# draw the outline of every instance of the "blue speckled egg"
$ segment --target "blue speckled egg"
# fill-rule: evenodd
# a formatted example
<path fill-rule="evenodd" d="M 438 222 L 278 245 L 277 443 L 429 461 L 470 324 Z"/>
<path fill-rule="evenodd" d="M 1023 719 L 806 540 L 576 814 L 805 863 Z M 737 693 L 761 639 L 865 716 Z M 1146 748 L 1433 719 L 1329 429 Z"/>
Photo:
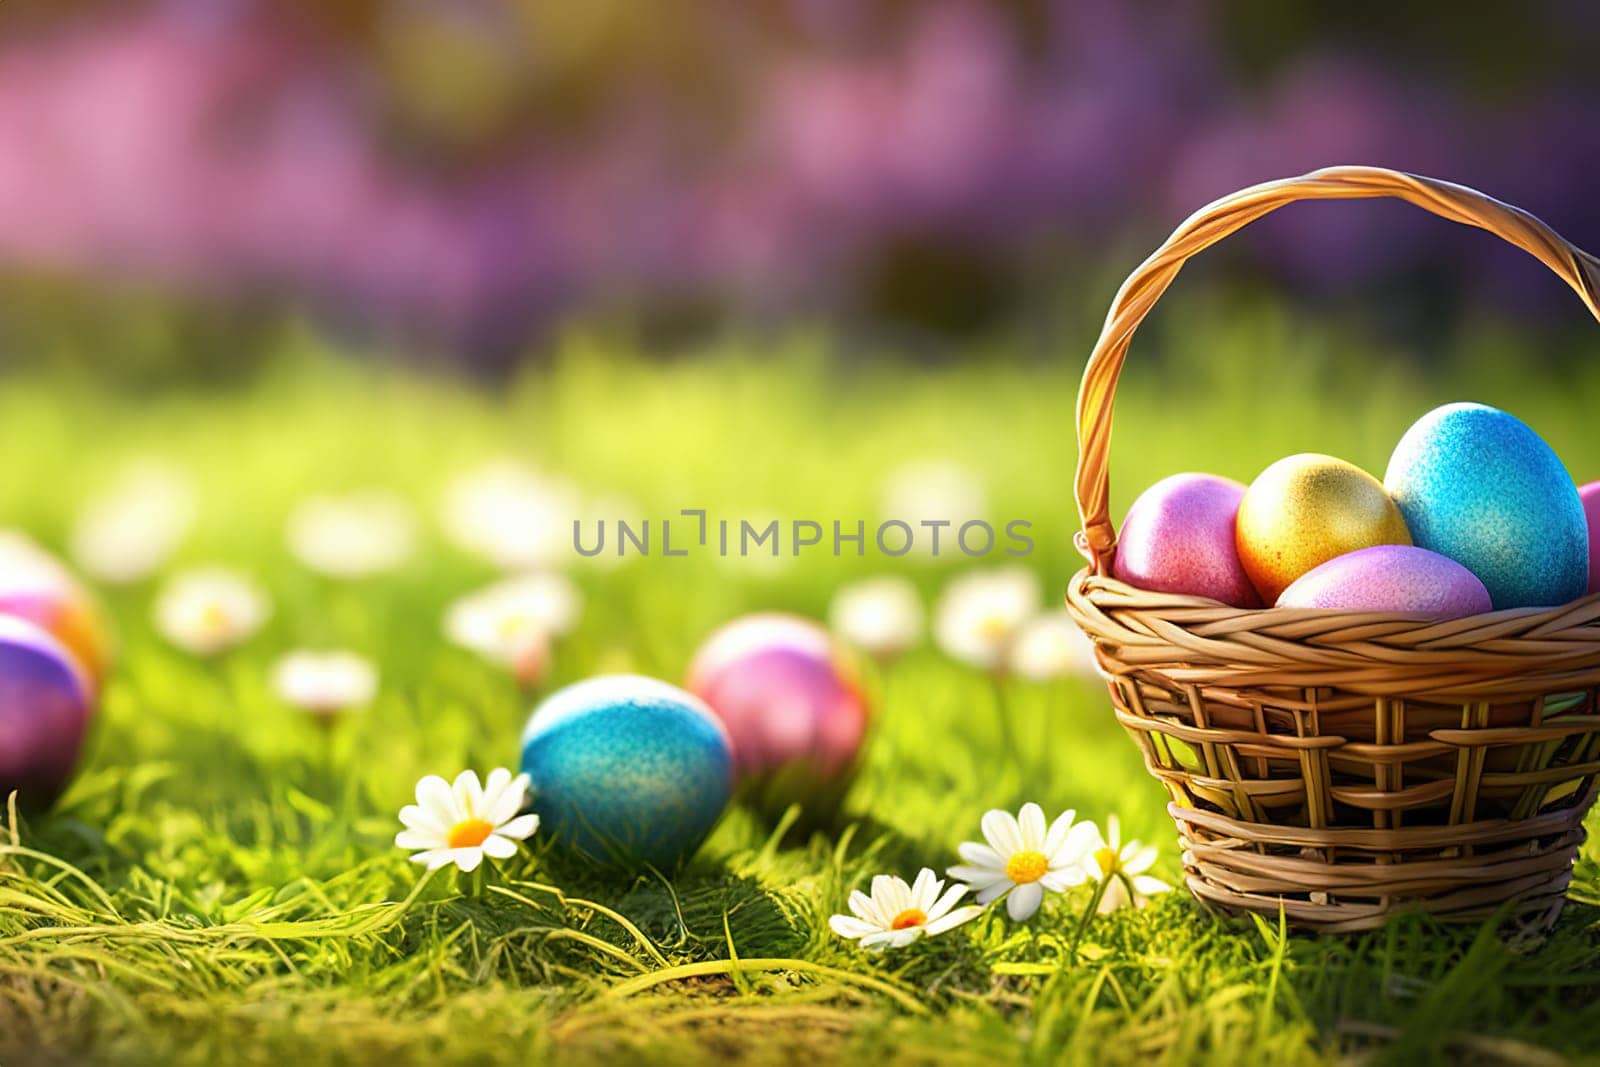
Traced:
<path fill-rule="evenodd" d="M 537 707 L 524 730 L 521 769 L 529 774 L 541 828 L 560 844 L 608 866 L 636 872 L 650 866 L 665 870 L 676 866 L 701 844 L 728 805 L 733 785 L 733 764 L 729 734 L 703 701 L 665 682 L 634 675 L 614 675 L 585 680 L 554 693 Z"/>
<path fill-rule="evenodd" d="M 1585 515 L 1575 484 L 1558 457 L 1532 429 L 1509 413 L 1480 404 L 1458 403 L 1436 408 L 1414 423 L 1395 448 L 1384 481 L 1405 519 L 1416 545 L 1448 557 L 1468 568 L 1486 585 L 1496 609 L 1557 606 L 1583 595 L 1588 580 L 1589 546 Z"/>

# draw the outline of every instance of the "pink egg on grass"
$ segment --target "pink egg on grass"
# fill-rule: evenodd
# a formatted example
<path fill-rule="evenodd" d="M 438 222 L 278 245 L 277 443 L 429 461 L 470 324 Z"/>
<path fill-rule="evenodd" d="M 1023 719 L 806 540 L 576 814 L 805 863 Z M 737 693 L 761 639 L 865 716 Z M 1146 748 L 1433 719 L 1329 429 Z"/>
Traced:
<path fill-rule="evenodd" d="M 0 616 L 0 805 L 15 790 L 21 808 L 38 810 L 49 806 L 65 786 L 77 763 L 90 714 L 93 684 L 78 661 L 62 643 L 38 626 L 14 617 Z"/>
<path fill-rule="evenodd" d="M 1578 491 L 1587 524 L 1589 551 L 1587 593 L 1592 594 L 1600 591 L 1600 480 L 1581 486 Z"/>
<path fill-rule="evenodd" d="M 1324 562 L 1296 580 L 1277 598 L 1277 608 L 1312 608 L 1421 614 L 1443 620 L 1472 616 L 1493 610 L 1490 595 L 1483 582 L 1464 566 L 1438 553 L 1407 545 L 1380 545 L 1352 551 Z"/>
<path fill-rule="evenodd" d="M 701 646 L 690 667 L 686 687 L 706 702 L 729 729 L 741 798 L 770 817 L 779 817 L 793 803 L 801 803 L 806 823 L 815 825 L 832 819 L 855 774 L 870 715 L 867 701 L 848 662 L 821 626 L 796 616 L 766 613 L 736 619 L 714 632 Z"/>
<path fill-rule="evenodd" d="M 1236 607 L 1253 608 L 1262 604 L 1239 559 L 1235 535 L 1236 514 L 1247 487 L 1233 480 L 1209 474 L 1187 473 L 1167 477 L 1143 491 L 1129 510 L 1119 532 L 1114 567 L 1115 578 L 1145 590 L 1208 597 Z"/>

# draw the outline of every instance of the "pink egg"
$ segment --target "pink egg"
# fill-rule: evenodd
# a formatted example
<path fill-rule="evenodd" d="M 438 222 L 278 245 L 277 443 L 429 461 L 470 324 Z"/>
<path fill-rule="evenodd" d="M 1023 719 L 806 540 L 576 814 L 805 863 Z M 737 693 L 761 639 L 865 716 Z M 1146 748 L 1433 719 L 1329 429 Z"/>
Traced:
<path fill-rule="evenodd" d="M 869 718 L 867 702 L 853 674 L 822 627 L 800 617 L 769 613 L 742 617 L 718 629 L 701 647 L 690 668 L 686 687 L 710 706 L 728 729 L 743 795 L 771 815 L 778 815 L 792 802 L 802 803 L 811 819 L 830 818 L 856 769 Z"/>
<path fill-rule="evenodd" d="M 1464 566 L 1442 555 L 1413 546 L 1381 545 L 1353 551 L 1324 562 L 1299 578 L 1281 594 L 1275 606 L 1291 608 L 1317 608 L 1362 611 L 1414 613 L 1442 619 L 1455 619 L 1491 611 L 1491 598 L 1483 582 Z"/>
<path fill-rule="evenodd" d="M 92 683 L 77 660 L 58 640 L 34 624 L 12 617 L 0 616 L 0 807 L 11 792 L 16 790 L 21 807 L 38 810 L 51 804 L 64 787 L 77 763 L 90 714 Z"/>
<path fill-rule="evenodd" d="M 1148 590 L 1208 597 L 1236 607 L 1251 608 L 1262 605 L 1241 564 L 1235 543 L 1235 520 L 1246 486 L 1233 480 L 1207 474 L 1187 473 L 1166 477 L 1143 492 L 1129 510 L 1120 529 L 1113 574 L 1124 583 Z"/>
<path fill-rule="evenodd" d="M 1600 592 L 1600 480 L 1580 487 L 1578 491 L 1585 515 L 1588 533 L 1589 553 L 1588 580 L 1586 593 Z"/>

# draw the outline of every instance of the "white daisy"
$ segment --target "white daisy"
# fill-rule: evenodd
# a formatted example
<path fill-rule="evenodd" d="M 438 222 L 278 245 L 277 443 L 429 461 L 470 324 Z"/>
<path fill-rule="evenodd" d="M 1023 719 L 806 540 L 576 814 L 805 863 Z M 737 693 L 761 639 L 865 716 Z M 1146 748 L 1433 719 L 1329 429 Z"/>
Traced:
<path fill-rule="evenodd" d="M 912 551 L 919 554 L 934 555 L 934 528 L 922 526 L 923 522 L 946 522 L 950 525 L 938 527 L 937 554 L 943 558 L 960 552 L 956 541 L 958 529 L 967 521 L 984 519 L 988 512 L 988 495 L 982 476 L 961 463 L 943 459 L 923 459 L 906 464 L 891 472 L 886 480 L 882 499 L 883 519 L 907 523 L 913 529 Z"/>
<path fill-rule="evenodd" d="M 188 477 L 179 470 L 151 459 L 128 465 L 110 487 L 84 505 L 71 529 L 69 552 L 85 573 L 107 583 L 124 584 L 140 581 L 162 567 L 181 544 L 192 525 L 197 510 L 196 493 Z"/>
<path fill-rule="evenodd" d="M 463 872 L 475 871 L 486 857 L 505 860 L 517 852 L 517 841 L 527 839 L 540 825 L 537 814 L 517 814 L 527 801 L 529 778 L 525 773 L 513 777 L 508 769 L 495 768 L 482 785 L 475 771 L 463 770 L 452 785 L 437 775 L 426 776 L 416 784 L 416 804 L 403 807 L 398 816 L 406 828 L 397 834 L 394 844 L 401 849 L 418 850 L 410 859 L 433 870 L 453 862 Z"/>
<path fill-rule="evenodd" d="M 1058 893 L 1087 880 L 1083 859 L 1100 836 L 1092 823 L 1074 823 L 1075 811 L 1066 811 L 1047 827 L 1041 806 L 1028 802 L 1015 817 L 1004 810 L 989 810 L 980 823 L 987 844 L 963 842 L 958 850 L 965 864 L 951 867 L 947 873 L 977 891 L 976 901 L 984 906 L 1006 895 L 1008 915 L 1015 921 L 1027 920 L 1040 908 L 1045 890 Z"/>
<path fill-rule="evenodd" d="M 581 593 L 571 580 L 557 573 L 543 572 L 506 579 L 454 601 L 446 611 L 444 627 L 447 639 L 495 663 L 510 668 L 524 684 L 533 684 L 542 676 L 548 662 L 550 640 L 571 633 L 580 618 L 583 603 Z"/>
<path fill-rule="evenodd" d="M 273 685 L 281 699 L 292 706 L 325 718 L 331 717 L 340 712 L 370 703 L 377 691 L 378 673 L 372 662 L 354 652 L 298 650 L 286 655 L 279 660 L 273 671 Z"/>
<path fill-rule="evenodd" d="M 414 554 L 417 537 L 417 524 L 411 506 L 399 495 L 389 490 L 369 489 L 338 495 L 312 495 L 300 501 L 291 512 L 286 529 L 286 541 L 293 555 L 311 570 L 334 578 L 358 578 L 396 570 Z"/>
<path fill-rule="evenodd" d="M 1037 616 L 1022 625 L 1014 637 L 1007 652 L 1007 666 L 1012 673 L 1035 682 L 1045 682 L 1072 675 L 1095 675 L 1097 667 L 1092 643 L 1064 611 L 1052 611 Z"/>
<path fill-rule="evenodd" d="M 874 656 L 888 658 L 904 652 L 917 644 L 921 639 L 924 626 L 924 609 L 915 585 L 908 579 L 897 576 L 883 576 L 856 581 L 841 587 L 834 595 L 829 613 L 830 625 L 840 638 Z"/>
<path fill-rule="evenodd" d="M 1161 880 L 1145 873 L 1153 866 L 1158 852 L 1154 846 L 1143 846 L 1136 839 L 1123 844 L 1120 839 L 1120 827 L 1118 817 L 1113 815 L 1106 820 L 1109 840 L 1100 837 L 1097 827 L 1094 840 L 1080 861 L 1085 877 L 1103 885 L 1097 913 L 1107 914 L 1125 906 L 1144 907 L 1151 897 L 1172 891 L 1173 887 Z"/>
<path fill-rule="evenodd" d="M 859 941 L 862 948 L 878 951 L 891 947 L 903 947 L 924 936 L 933 936 L 953 928 L 981 914 L 982 906 L 954 906 L 967 891 L 966 885 L 955 885 L 945 892 L 943 883 L 930 868 L 923 868 L 911 886 L 898 876 L 879 875 L 872 879 L 870 897 L 858 890 L 851 892 L 848 904 L 853 915 L 834 914 L 830 919 L 830 928 L 840 937 Z"/>
<path fill-rule="evenodd" d="M 1039 580 L 1032 571 L 1020 566 L 1011 566 L 968 573 L 952 580 L 942 593 L 935 612 L 934 630 L 937 643 L 952 658 L 989 671 L 998 671 L 1004 668 L 1011 644 L 1021 626 L 1038 611 L 1042 595 Z"/>
<path fill-rule="evenodd" d="M 271 606 L 268 596 L 249 579 L 229 569 L 215 567 L 197 569 L 181 573 L 168 580 L 155 600 L 153 615 L 156 628 L 175 646 L 196 655 L 211 655 L 239 645 L 255 634 L 270 616 Z"/>
<path fill-rule="evenodd" d="M 546 566 L 578 555 L 572 548 L 572 520 L 580 514 L 579 494 L 574 486 L 564 480 L 543 475 L 511 458 L 496 458 L 455 478 L 446 488 L 443 503 L 443 526 L 448 537 L 459 547 L 507 571 Z"/>

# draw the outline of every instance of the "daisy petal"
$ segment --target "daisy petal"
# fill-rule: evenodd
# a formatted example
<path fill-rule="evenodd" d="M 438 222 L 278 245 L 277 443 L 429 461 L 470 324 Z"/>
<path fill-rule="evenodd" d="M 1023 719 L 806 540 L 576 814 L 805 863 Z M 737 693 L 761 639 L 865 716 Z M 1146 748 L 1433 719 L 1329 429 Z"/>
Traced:
<path fill-rule="evenodd" d="M 873 951 L 881 951 L 889 947 L 893 944 L 898 932 L 886 930 L 879 930 L 860 939 L 861 948 Z"/>
<path fill-rule="evenodd" d="M 1121 878 L 1113 878 L 1107 883 L 1099 905 L 1097 909 L 1098 914 L 1110 914 L 1129 903 L 1129 899 L 1127 889 Z"/>
<path fill-rule="evenodd" d="M 1083 862 L 1098 846 L 1100 839 L 1098 828 L 1091 822 L 1083 822 L 1071 827 L 1061 845 L 1048 854 L 1049 867 L 1055 868 Z"/>
<path fill-rule="evenodd" d="M 968 905 L 953 910 L 937 920 L 930 922 L 923 928 L 928 936 L 936 935 L 967 922 L 981 914 L 985 908 L 975 905 Z"/>
<path fill-rule="evenodd" d="M 1134 848 L 1131 856 L 1124 858 L 1121 865 L 1124 873 L 1131 875 L 1141 874 L 1148 870 L 1154 865 L 1158 852 L 1154 845 Z M 1129 843 L 1131 848 L 1137 843 Z"/>
<path fill-rule="evenodd" d="M 496 834 L 492 834 L 482 842 L 482 851 L 491 858 L 498 859 L 506 859 L 515 855 L 518 849 L 516 842 L 510 838 Z"/>
<path fill-rule="evenodd" d="M 857 889 L 851 893 L 848 902 L 849 909 L 861 919 L 881 929 L 889 926 L 889 920 L 883 913 L 875 900 Z"/>
<path fill-rule="evenodd" d="M 450 849 L 437 849 L 416 853 L 410 857 L 412 862 L 425 865 L 428 871 L 432 871 L 444 866 L 451 862 Z"/>
<path fill-rule="evenodd" d="M 926 921 L 930 922 L 946 914 L 968 891 L 968 886 L 958 884 L 953 886 L 936 899 L 925 910 Z"/>
<path fill-rule="evenodd" d="M 447 842 L 444 835 L 427 831 L 412 829 L 407 829 L 398 833 L 394 839 L 396 847 L 407 850 L 426 850 L 435 848 L 446 847 Z"/>
<path fill-rule="evenodd" d="M 510 820 L 499 826 L 495 832 L 502 836 L 521 840 L 530 836 L 539 828 L 540 820 L 538 814 L 527 814 Z"/>
<path fill-rule="evenodd" d="M 933 869 L 924 867 L 919 872 L 910 890 L 910 904 L 928 913 L 944 883 L 937 880 Z"/>
<path fill-rule="evenodd" d="M 1024 850 L 1043 851 L 1047 830 L 1046 823 L 1042 808 L 1037 803 L 1029 802 L 1021 808 L 1018 818 L 1018 824 Z"/>
<path fill-rule="evenodd" d="M 412 804 L 402 808 L 399 814 L 399 821 L 408 828 L 445 834 L 448 827 L 437 819 L 431 812 L 416 804 Z"/>
<path fill-rule="evenodd" d="M 484 811 L 484 794 L 477 773 L 469 769 L 461 772 L 454 781 L 452 789 L 459 810 L 467 817 L 480 817 Z"/>
<path fill-rule="evenodd" d="M 1003 810 L 994 809 L 985 813 L 981 821 L 981 828 L 990 846 L 1001 856 L 1007 856 L 1023 850 L 1021 831 L 1015 817 Z"/>
<path fill-rule="evenodd" d="M 975 889 L 981 889 L 1000 881 L 1007 881 L 1005 874 L 988 868 L 959 865 L 948 869 L 947 873 L 950 877 L 965 883 Z"/>
<path fill-rule="evenodd" d="M 510 780 L 510 772 L 504 768 L 494 768 L 483 782 L 482 795 L 479 811 L 485 819 L 489 819 L 491 813 L 498 804 Z"/>
<path fill-rule="evenodd" d="M 1075 810 L 1069 809 L 1057 817 L 1049 826 L 1042 851 L 1048 856 L 1052 855 L 1065 843 L 1070 831 L 1074 828 Z"/>
<path fill-rule="evenodd" d="M 871 897 L 886 917 L 898 914 L 911 906 L 909 886 L 898 876 L 880 875 L 874 877 L 871 884 Z M 887 919 L 884 925 L 888 925 Z"/>
<path fill-rule="evenodd" d="M 1136 893 L 1146 896 L 1153 896 L 1171 892 L 1174 887 L 1160 879 L 1151 876 L 1141 875 L 1132 878 L 1133 886 Z"/>
<path fill-rule="evenodd" d="M 526 805 L 529 780 L 527 774 L 522 774 L 507 782 L 491 802 L 486 795 L 486 804 L 490 804 L 484 819 L 496 825 L 504 823 L 513 818 Z"/>
<path fill-rule="evenodd" d="M 436 775 L 428 775 L 418 781 L 416 788 L 416 797 L 418 805 L 431 815 L 443 827 L 451 826 L 460 821 L 452 791 L 449 784 L 443 778 Z"/>
<path fill-rule="evenodd" d="M 1002 879 L 979 891 L 975 899 L 979 905 L 987 905 L 997 899 L 1013 887 L 1014 883 L 1009 879 Z"/>
<path fill-rule="evenodd" d="M 924 936 L 925 926 L 916 926 L 890 932 L 889 947 L 903 948 Z"/>
<path fill-rule="evenodd" d="M 853 916 L 834 914 L 829 921 L 830 927 L 834 933 L 841 937 L 849 939 L 858 939 L 866 937 L 879 930 L 880 928 Z"/>
<path fill-rule="evenodd" d="M 481 865 L 484 854 L 482 848 L 476 847 L 472 848 L 462 848 L 450 850 L 449 858 L 463 872 L 470 873 L 474 871 Z"/>
<path fill-rule="evenodd" d="M 1003 870 L 1006 864 L 1005 859 L 993 848 L 987 845 L 970 842 L 963 842 L 958 847 L 958 853 L 965 862 L 976 866 L 990 868 L 996 870 Z"/>
<path fill-rule="evenodd" d="M 1039 883 L 1035 882 L 1017 886 L 1007 897 L 1007 912 L 1013 921 L 1024 921 L 1032 917 L 1037 911 L 1042 901 L 1043 893 Z"/>
<path fill-rule="evenodd" d="M 1071 887 L 1083 884 L 1087 879 L 1087 874 L 1079 867 L 1066 867 L 1049 871 L 1039 879 L 1039 884 L 1044 888 L 1052 892 L 1062 892 Z"/>

